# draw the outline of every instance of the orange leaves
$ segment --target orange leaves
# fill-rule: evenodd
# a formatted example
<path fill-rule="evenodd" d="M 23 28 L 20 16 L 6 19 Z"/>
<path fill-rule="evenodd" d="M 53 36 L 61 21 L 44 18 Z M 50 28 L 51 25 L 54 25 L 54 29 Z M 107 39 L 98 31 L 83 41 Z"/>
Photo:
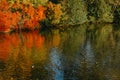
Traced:
<path fill-rule="evenodd" d="M 38 8 L 34 8 L 32 5 L 28 5 L 24 7 L 23 10 L 27 15 L 26 17 L 25 15 L 25 19 L 27 18 L 27 21 L 26 19 L 24 23 L 24 25 L 25 27 L 33 29 L 36 27 L 39 27 L 39 21 L 46 19 L 45 18 L 45 13 L 44 13 L 46 9 L 42 6 L 38 6 Z"/>
<path fill-rule="evenodd" d="M 10 10 L 8 2 L 6 0 L 2 0 L 0 3 L 1 4 L 0 7 L 0 31 L 9 31 L 11 27 L 16 26 L 17 26 L 17 24 L 20 18 L 20 14 L 17 12 L 12 13 Z"/>
<path fill-rule="evenodd" d="M 12 13 L 11 24 L 13 28 L 17 28 L 18 26 L 18 24 L 21 18 L 21 14 L 17 11 L 17 12 Z M 14 16 L 14 17 L 13 18 L 13 16 Z"/>
<path fill-rule="evenodd" d="M 35 13 L 35 10 L 33 6 L 32 5 L 28 5 L 24 7 L 23 6 L 23 10 L 28 16 L 33 17 Z"/>
<path fill-rule="evenodd" d="M 11 16 L 12 15 L 6 12 L 1 12 L 0 10 L 0 31 L 4 31 L 10 29 L 10 25 L 11 23 L 10 22 Z M 8 14 L 9 14 L 9 15 L 8 16 Z"/>
<path fill-rule="evenodd" d="M 45 8 L 42 6 L 38 6 L 36 13 L 37 14 L 36 17 L 40 20 L 42 20 L 46 18 L 45 15 L 45 13 L 44 13 L 46 9 L 47 8 Z"/>
<path fill-rule="evenodd" d="M 12 8 L 18 9 L 23 7 L 24 6 L 17 2 L 13 4 L 12 3 Z"/>
<path fill-rule="evenodd" d="M 9 29 L 14 27 L 14 29 L 17 25 L 20 19 L 20 13 L 18 12 L 11 13 L 10 11 L 6 12 L 4 12 L 0 11 L 0 31 L 4 31 L 11 30 Z"/>
<path fill-rule="evenodd" d="M 6 0 L 2 0 L 1 2 L 0 0 L 0 31 L 4 31 L 12 29 L 10 28 L 17 29 L 22 26 L 22 28 L 34 29 L 36 27 L 40 27 L 39 22 L 45 19 L 45 13 L 44 13 L 46 9 L 42 6 L 39 6 L 36 8 L 30 4 L 19 3 L 17 2 L 11 5 L 11 7 L 9 7 L 9 5 L 7 1 Z"/>
<path fill-rule="evenodd" d="M 24 23 L 24 28 L 33 29 L 37 26 L 39 26 L 39 25 L 38 21 L 34 19 L 29 19 L 31 20 L 26 20 Z"/>
<path fill-rule="evenodd" d="M 9 9 L 9 6 L 7 1 L 5 0 L 1 0 L 0 3 L 0 10 L 5 11 Z"/>

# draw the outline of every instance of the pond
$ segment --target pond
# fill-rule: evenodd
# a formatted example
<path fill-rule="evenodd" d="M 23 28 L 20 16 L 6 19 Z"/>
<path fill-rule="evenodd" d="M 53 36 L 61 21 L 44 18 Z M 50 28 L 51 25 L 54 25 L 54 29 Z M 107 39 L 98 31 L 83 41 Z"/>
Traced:
<path fill-rule="evenodd" d="M 89 25 L 81 25 L 68 28 L 64 29 L 55 29 L 48 31 L 46 31 L 39 33 L 37 31 L 29 32 L 14 33 L 8 34 L 0 34 L 0 80 L 120 80 L 120 29 L 114 25 L 110 24 L 93 24 Z"/>

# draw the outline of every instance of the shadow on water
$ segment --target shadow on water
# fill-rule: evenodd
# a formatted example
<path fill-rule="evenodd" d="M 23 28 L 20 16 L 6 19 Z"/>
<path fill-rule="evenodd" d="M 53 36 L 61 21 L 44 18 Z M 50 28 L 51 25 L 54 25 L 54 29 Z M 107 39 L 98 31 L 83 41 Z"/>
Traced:
<path fill-rule="evenodd" d="M 7 34 L 0 34 L 0 80 L 120 80 L 120 30 L 116 25 L 108 24 L 91 24 L 87 25 L 80 25 L 73 28 L 66 28 L 68 29 L 62 31 L 57 29 L 52 30 L 44 33 L 34 32 L 22 32 L 21 34 L 17 33 Z"/>

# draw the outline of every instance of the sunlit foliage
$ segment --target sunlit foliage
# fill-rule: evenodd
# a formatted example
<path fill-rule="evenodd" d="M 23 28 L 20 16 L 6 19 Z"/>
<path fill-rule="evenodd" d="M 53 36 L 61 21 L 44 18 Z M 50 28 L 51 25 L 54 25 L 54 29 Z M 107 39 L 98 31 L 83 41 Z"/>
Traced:
<path fill-rule="evenodd" d="M 42 5 L 47 5 L 45 4 L 49 1 L 47 0 L 8 0 L 10 3 L 11 4 L 15 3 L 16 1 L 22 3 L 26 3 L 24 4 L 28 3 L 27 4 L 29 3 L 35 6 L 38 6 L 39 4 Z"/>
<path fill-rule="evenodd" d="M 47 8 L 46 15 L 49 21 L 51 21 L 51 24 L 58 24 L 59 23 L 62 16 L 62 8 L 60 4 L 55 4 L 51 2 L 50 1 L 47 5 Z"/>
<path fill-rule="evenodd" d="M 1 4 L 0 7 L 0 31 L 10 31 L 11 27 L 12 29 L 16 29 L 20 28 L 22 29 L 26 28 L 31 29 L 35 29 L 36 27 L 40 27 L 39 22 L 45 19 L 46 17 L 45 18 L 45 13 L 44 13 L 46 9 L 46 8 L 40 5 L 39 5 L 36 7 L 35 8 L 32 4 L 28 3 L 30 4 L 26 3 L 25 5 L 25 3 L 21 3 L 18 1 L 17 1 L 11 5 L 6 1 L 8 0 L 1 0 L 0 3 Z"/>

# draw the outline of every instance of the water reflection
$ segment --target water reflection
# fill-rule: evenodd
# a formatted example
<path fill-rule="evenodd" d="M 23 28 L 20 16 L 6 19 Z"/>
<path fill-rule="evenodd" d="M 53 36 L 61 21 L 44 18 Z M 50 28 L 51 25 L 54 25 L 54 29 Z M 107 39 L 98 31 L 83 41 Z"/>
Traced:
<path fill-rule="evenodd" d="M 120 30 L 117 26 L 117 29 L 110 24 L 92 24 L 90 25 L 85 25 L 77 26 L 73 28 L 69 28 L 65 30 L 53 30 L 49 33 L 47 33 L 41 34 L 35 31 L 36 32 L 27 32 L 7 34 L 0 34 L 0 80 L 120 80 Z"/>
<path fill-rule="evenodd" d="M 49 65 L 46 66 L 47 70 L 51 72 L 48 73 L 53 73 L 50 75 L 54 77 L 52 78 L 55 80 L 64 80 L 64 74 L 62 62 L 61 59 L 62 61 L 62 57 L 61 53 L 56 49 L 58 48 L 52 48 L 50 54 L 50 61 Z"/>

